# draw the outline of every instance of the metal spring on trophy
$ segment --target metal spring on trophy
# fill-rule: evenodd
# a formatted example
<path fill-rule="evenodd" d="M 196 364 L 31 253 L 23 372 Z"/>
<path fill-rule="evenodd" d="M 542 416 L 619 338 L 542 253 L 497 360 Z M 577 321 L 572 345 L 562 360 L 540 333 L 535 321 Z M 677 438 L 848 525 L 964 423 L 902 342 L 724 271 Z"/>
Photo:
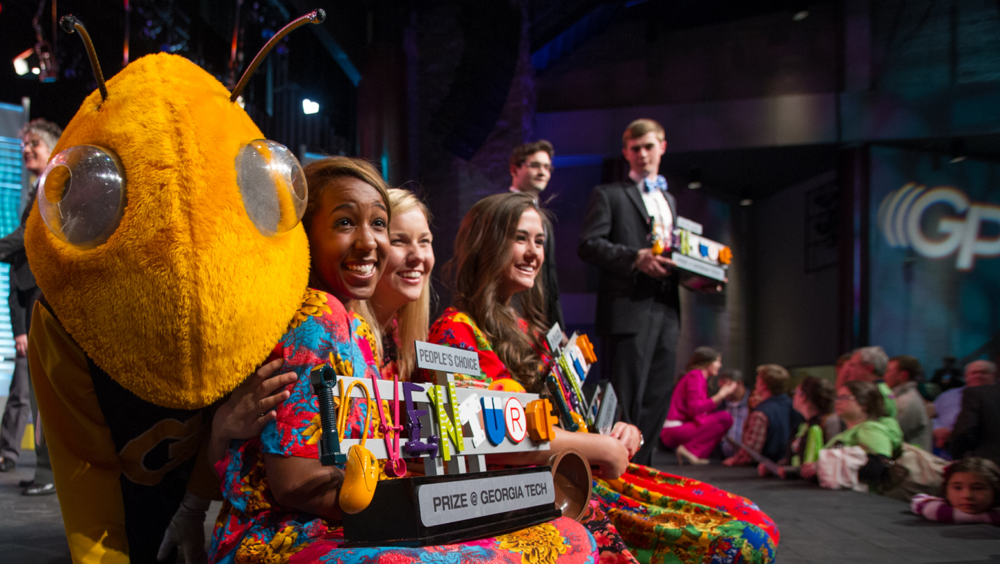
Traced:
<path fill-rule="evenodd" d="M 336 372 L 329 365 L 325 365 L 320 369 L 312 371 L 311 378 L 314 393 L 317 397 L 321 423 L 322 435 L 320 442 L 320 460 L 323 465 L 342 464 L 347 460 L 346 454 L 340 453 L 340 446 L 336 428 L 336 412 L 333 400 L 333 391 L 337 378 Z"/>

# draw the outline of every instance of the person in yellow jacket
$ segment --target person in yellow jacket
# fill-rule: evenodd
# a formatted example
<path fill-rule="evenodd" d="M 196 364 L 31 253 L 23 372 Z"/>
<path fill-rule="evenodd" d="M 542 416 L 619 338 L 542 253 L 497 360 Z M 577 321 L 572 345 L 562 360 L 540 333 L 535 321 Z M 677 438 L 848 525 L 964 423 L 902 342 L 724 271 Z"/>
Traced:
<path fill-rule="evenodd" d="M 96 64 L 98 90 L 88 96 L 62 136 L 40 181 L 38 198 L 25 227 L 26 250 L 44 298 L 34 308 L 28 359 L 48 440 L 68 540 L 74 562 L 154 561 L 168 524 L 188 492 L 201 498 L 218 497 L 218 486 L 208 464 L 199 463 L 212 422 L 210 409 L 248 377 L 270 353 L 303 301 L 309 273 L 308 243 L 300 221 L 307 193 L 300 165 L 285 147 L 267 140 L 222 84 L 191 62 L 175 55 L 155 54 L 136 60 L 105 84 Z M 238 432 L 252 432 L 274 415 L 252 390 L 224 406 L 232 417 L 233 405 L 261 409 Z M 64 30 L 86 33 L 70 15 L 63 22 Z M 249 383 L 251 389 L 265 380 L 260 376 Z M 213 439 L 226 440 L 224 428 Z"/>

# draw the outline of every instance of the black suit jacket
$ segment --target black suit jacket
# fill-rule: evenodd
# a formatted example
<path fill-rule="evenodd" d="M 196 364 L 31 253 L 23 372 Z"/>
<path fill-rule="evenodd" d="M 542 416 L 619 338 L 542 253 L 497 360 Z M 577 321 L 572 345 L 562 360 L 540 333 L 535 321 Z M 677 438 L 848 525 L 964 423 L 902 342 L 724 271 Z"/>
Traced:
<path fill-rule="evenodd" d="M 986 458 L 1000 465 L 1000 386 L 994 384 L 966 388 L 963 393 L 962 408 L 954 426 L 951 436 L 951 453 L 956 460 L 966 456 L 974 456 Z"/>
<path fill-rule="evenodd" d="M 674 275 L 660 279 L 650 277 L 632 266 L 640 249 L 651 247 L 652 221 L 634 182 L 627 180 L 596 187 L 592 190 L 578 247 L 578 255 L 584 261 L 600 268 L 597 298 L 596 327 L 598 335 L 637 333 L 634 321 L 639 314 L 647 310 L 654 301 L 664 303 L 679 312 L 678 276 Z M 676 222 L 676 199 L 668 192 L 663 192 Z"/>
<path fill-rule="evenodd" d="M 31 197 L 22 214 L 19 227 L 14 231 L 0 240 L 0 261 L 11 265 L 9 276 L 10 287 L 8 303 L 10 311 L 13 333 L 15 335 L 25 334 L 27 329 L 26 318 L 30 314 L 26 309 L 29 298 L 38 286 L 29 265 L 24 245 L 24 230 L 26 221 L 34 204 L 36 191 Z"/>

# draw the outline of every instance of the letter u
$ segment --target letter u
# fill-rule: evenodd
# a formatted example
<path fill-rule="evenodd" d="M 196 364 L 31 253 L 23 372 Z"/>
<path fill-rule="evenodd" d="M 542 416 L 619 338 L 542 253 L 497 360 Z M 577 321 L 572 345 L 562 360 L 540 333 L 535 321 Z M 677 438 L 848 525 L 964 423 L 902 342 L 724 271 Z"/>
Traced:
<path fill-rule="evenodd" d="M 503 441 L 506 434 L 506 429 L 504 415 L 502 405 L 496 398 L 489 396 L 481 397 L 481 402 L 483 409 L 483 416 L 486 429 L 486 435 L 491 444 L 498 445 Z"/>

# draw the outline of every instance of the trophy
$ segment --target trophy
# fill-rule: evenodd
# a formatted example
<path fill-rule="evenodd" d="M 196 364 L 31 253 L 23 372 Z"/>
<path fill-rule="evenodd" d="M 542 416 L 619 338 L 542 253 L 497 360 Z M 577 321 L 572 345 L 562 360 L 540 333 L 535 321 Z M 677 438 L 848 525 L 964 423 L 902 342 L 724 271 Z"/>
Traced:
<path fill-rule="evenodd" d="M 552 402 L 534 394 L 455 386 L 453 374 L 480 375 L 478 353 L 416 341 L 417 367 L 435 373 L 436 384 L 342 377 L 328 367 L 313 372 L 312 383 L 319 402 L 323 436 L 320 442 L 320 460 L 324 465 L 346 463 L 345 480 L 341 492 L 345 546 L 422 546 L 446 544 L 474 538 L 494 536 L 547 521 L 565 514 L 578 518 L 586 507 L 590 491 L 590 468 L 584 459 L 563 453 L 553 462 L 557 467 L 543 466 L 487 471 L 485 455 L 548 450 L 557 418 L 552 415 Z M 334 422 L 333 394 L 337 393 L 343 408 L 356 399 L 368 402 L 368 414 L 378 410 L 382 439 L 337 437 L 345 421 Z M 385 473 L 391 479 L 377 480 L 377 460 L 385 460 Z M 407 463 L 413 466 L 422 464 L 424 476 L 408 476 Z"/>
<path fill-rule="evenodd" d="M 669 248 L 661 244 L 662 253 L 670 252 L 670 257 L 683 272 L 682 283 L 689 288 L 698 289 L 727 282 L 727 271 L 733 259 L 732 250 L 727 246 L 702 236 L 703 228 L 701 224 L 682 217 L 677 217 L 670 239 Z M 654 241 L 654 253 L 658 242 Z"/>

